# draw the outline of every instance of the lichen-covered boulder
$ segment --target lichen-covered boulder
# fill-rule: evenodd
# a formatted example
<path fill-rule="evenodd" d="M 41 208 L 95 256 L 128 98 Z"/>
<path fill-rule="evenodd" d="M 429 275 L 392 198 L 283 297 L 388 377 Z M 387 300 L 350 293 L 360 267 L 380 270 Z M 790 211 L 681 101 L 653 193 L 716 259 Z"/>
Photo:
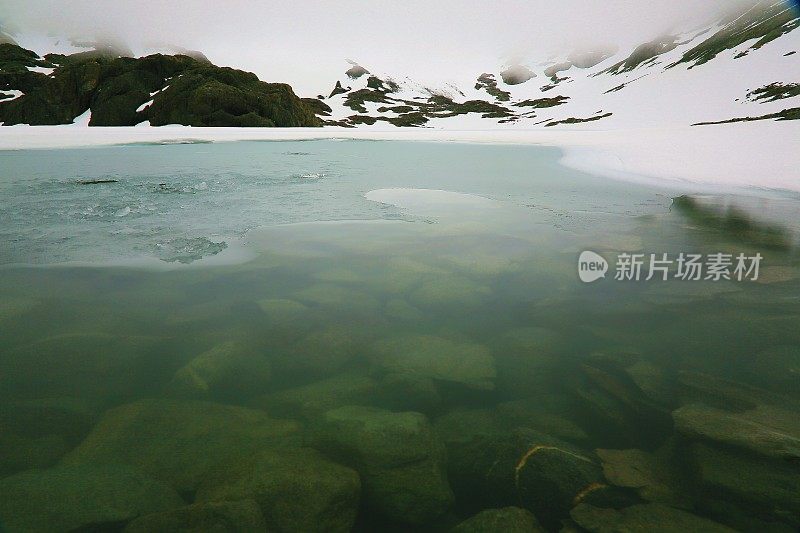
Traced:
<path fill-rule="evenodd" d="M 538 522 L 535 516 L 525 509 L 517 507 L 507 507 L 498 509 L 487 509 L 462 522 L 452 529 L 450 533 L 493 533 L 497 532 L 510 533 L 544 533 L 545 531 Z"/>
<path fill-rule="evenodd" d="M 50 533 L 83 530 L 88 531 L 126 522 L 141 515 L 167 510 L 184 505 L 182 499 L 168 484 L 153 479 L 130 467 L 118 465 L 91 464 L 83 465 L 61 466 L 44 470 L 29 470 L 0 480 L 0 525 L 10 532 L 20 531 Z"/>
<path fill-rule="evenodd" d="M 264 412 L 245 408 L 199 401 L 143 400 L 113 408 L 106 412 L 86 439 L 62 460 L 67 465 L 88 464 L 121 463 L 137 467 L 154 478 L 167 481 L 181 493 L 189 493 L 195 490 L 206 474 L 218 464 L 256 451 L 266 446 L 297 445 L 300 439 L 298 424 L 292 421 L 269 418 Z"/>
<path fill-rule="evenodd" d="M 315 445 L 339 461 L 356 469 L 362 477 L 363 497 L 366 505 L 391 520 L 411 524 L 423 524 L 439 517 L 453 504 L 453 497 L 445 472 L 445 449 L 424 415 L 412 412 L 392 412 L 376 408 L 347 406 L 326 412 L 314 432 L 313 440 Z"/>
<path fill-rule="evenodd" d="M 199 502 L 254 500 L 258 503 L 269 531 L 290 532 L 298 531 L 311 532 L 350 532 L 358 511 L 360 492 L 360 479 L 356 471 L 328 460 L 315 450 L 308 448 L 291 449 L 269 449 L 263 450 L 246 459 L 223 464 L 208 476 L 199 487 L 196 498 Z"/>
<path fill-rule="evenodd" d="M 258 505 L 252 499 L 232 502 L 219 502 L 197 503 L 187 506 L 165 511 L 149 514 L 135 519 L 126 526 L 122 533 L 204 533 L 208 532 L 223 533 L 247 533 L 261 531 L 268 531 L 267 527 Z"/>

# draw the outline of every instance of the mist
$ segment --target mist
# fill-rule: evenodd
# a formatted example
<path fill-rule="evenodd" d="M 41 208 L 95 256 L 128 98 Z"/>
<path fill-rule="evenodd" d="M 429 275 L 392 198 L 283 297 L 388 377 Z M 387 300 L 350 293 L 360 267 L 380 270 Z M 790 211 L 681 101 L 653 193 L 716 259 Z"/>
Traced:
<path fill-rule="evenodd" d="M 288 82 L 305 97 L 328 91 L 347 66 L 346 59 L 355 60 L 369 69 L 421 79 L 454 79 L 463 74 L 470 76 L 512 62 L 537 63 L 551 56 L 604 45 L 633 46 L 668 32 L 690 30 L 735 7 L 754 4 L 756 0 L 673 0 L 667 1 L 639 0 L 463 0 L 417 1 L 300 0 L 287 2 L 181 0 L 166 2 L 150 0 L 125 1 L 117 0 L 4 0 L 0 5 L 0 26 L 12 32 L 21 44 L 44 54 L 53 38 L 88 40 L 111 39 L 124 44 L 137 54 L 147 53 L 149 49 L 168 46 L 200 51 L 216 64 L 254 71 L 262 80 Z"/>

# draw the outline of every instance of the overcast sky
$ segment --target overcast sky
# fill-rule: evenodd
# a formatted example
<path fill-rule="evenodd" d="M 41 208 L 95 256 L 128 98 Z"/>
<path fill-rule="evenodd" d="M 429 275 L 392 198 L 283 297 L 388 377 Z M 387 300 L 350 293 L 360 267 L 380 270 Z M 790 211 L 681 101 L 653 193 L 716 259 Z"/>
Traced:
<path fill-rule="evenodd" d="M 547 58 L 549 54 L 605 44 L 631 45 L 640 43 L 674 29 L 689 29 L 736 4 L 753 4 L 755 0 L 415 0 L 392 1 L 370 0 L 261 0 L 0 0 L 0 25 L 21 36 L 20 43 L 34 45 L 45 41 L 36 37 L 50 33 L 88 38 L 110 34 L 138 52 L 149 43 L 164 43 L 204 52 L 215 63 L 254 71 L 264 80 L 289 82 L 302 95 L 325 91 L 347 66 L 344 59 L 351 58 L 377 71 L 428 79 L 442 73 L 491 70 L 515 59 L 530 63 Z"/>

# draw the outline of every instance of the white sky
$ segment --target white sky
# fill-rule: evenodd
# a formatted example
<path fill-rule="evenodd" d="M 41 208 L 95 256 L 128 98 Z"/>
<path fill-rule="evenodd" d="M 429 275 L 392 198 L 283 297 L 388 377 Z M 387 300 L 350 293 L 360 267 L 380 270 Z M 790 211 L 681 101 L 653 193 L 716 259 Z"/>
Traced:
<path fill-rule="evenodd" d="M 405 74 L 428 80 L 449 72 L 480 72 L 498 67 L 510 60 L 540 61 L 552 53 L 567 53 L 573 49 L 605 44 L 632 45 L 647 41 L 674 28 L 688 29 L 737 4 L 748 4 L 756 0 L 407 0 L 399 1 L 371 0 L 290 0 L 278 1 L 214 0 L 0 0 L 0 25 L 23 37 L 20 44 L 35 43 L 37 35 L 51 34 L 87 38 L 110 34 L 139 52 L 148 43 L 164 43 L 201 51 L 217 64 L 251 70 L 265 80 L 291 83 L 304 97 L 328 91 L 346 68 L 345 57 L 379 71 Z"/>

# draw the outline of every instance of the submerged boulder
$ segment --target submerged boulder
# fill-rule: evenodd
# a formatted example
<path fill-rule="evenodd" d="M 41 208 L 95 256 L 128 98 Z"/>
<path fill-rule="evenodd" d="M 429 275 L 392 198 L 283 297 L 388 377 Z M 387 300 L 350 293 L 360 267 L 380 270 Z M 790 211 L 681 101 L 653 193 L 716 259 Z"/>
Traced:
<path fill-rule="evenodd" d="M 704 440 L 746 450 L 755 454 L 787 461 L 800 461 L 800 421 L 796 411 L 774 406 L 762 405 L 750 410 L 736 413 L 699 404 L 689 404 L 673 412 L 676 430 L 687 438 Z"/>
<path fill-rule="evenodd" d="M 630 502 L 630 495 L 625 491 L 609 487 L 605 480 L 598 460 L 590 453 L 542 433 L 527 429 L 519 429 L 514 431 L 475 438 L 466 444 L 451 447 L 448 467 L 450 478 L 457 496 L 462 504 L 477 507 L 519 505 L 533 512 L 546 528 L 555 528 L 575 505 L 585 501 L 603 503 Z"/>
<path fill-rule="evenodd" d="M 201 533 L 208 532 L 231 533 L 246 533 L 258 531 L 267 531 L 267 526 L 257 504 L 252 499 L 232 502 L 219 502 L 199 503 L 166 511 L 145 515 L 134 520 L 127 525 L 122 533 L 172 533 L 178 531 L 182 533 Z"/>
<path fill-rule="evenodd" d="M 390 519 L 407 524 L 424 524 L 442 515 L 453 504 L 453 497 L 445 473 L 445 447 L 434 433 L 425 415 L 412 412 L 397 413 L 375 408 L 347 406 L 326 412 L 314 433 L 313 439 L 316 445 L 338 460 L 356 469 L 361 474 L 364 499 L 367 506 Z"/>
<path fill-rule="evenodd" d="M 305 385 L 288 389 L 258 398 L 255 403 L 258 407 L 262 407 L 271 413 L 292 418 L 299 418 L 310 420 L 318 418 L 325 412 L 335 408 L 350 405 L 370 405 L 378 393 L 379 382 L 364 372 L 351 371 Z"/>
<path fill-rule="evenodd" d="M 94 464 L 84 465 L 61 466 L 45 470 L 31 470 L 0 480 L 0 526 L 4 526 L 9 532 L 18 531 L 51 533 L 74 531 L 91 531 L 117 526 L 141 515 L 167 510 L 185 505 L 178 494 L 166 483 L 154 480 L 127 466 Z"/>
<path fill-rule="evenodd" d="M 636 505 L 620 510 L 598 508 L 587 504 L 580 504 L 571 513 L 572 519 L 585 530 L 591 533 L 604 533 L 628 531 L 635 531 L 659 533 L 681 533 L 689 531 L 701 531 L 711 533 L 733 533 L 734 530 L 723 525 L 687 512 L 658 504 L 646 504 Z"/>
<path fill-rule="evenodd" d="M 63 464 L 84 464 L 121 463 L 137 467 L 156 478 L 166 481 L 182 493 L 193 492 L 207 473 L 218 464 L 268 446 L 290 445 L 299 443 L 299 425 L 295 422 L 270 418 L 264 412 L 238 407 L 198 401 L 142 400 L 112 409 L 106 412 L 90 434 L 79 446 L 64 458 Z"/>
<path fill-rule="evenodd" d="M 437 380 L 465 385 L 470 388 L 484 390 L 493 390 L 496 373 L 494 360 L 488 348 L 479 344 L 455 342 L 444 338 L 427 335 L 419 335 L 383 340 L 374 344 L 373 349 L 378 367 L 385 372 L 399 374 L 408 374 Z"/>
<path fill-rule="evenodd" d="M 359 507 L 360 483 L 358 472 L 327 460 L 318 451 L 308 448 L 263 450 L 246 459 L 223 464 L 205 479 L 198 489 L 196 500 L 202 502 L 219 502 L 252 499 L 257 502 L 266 521 L 267 530 L 283 532 L 350 532 Z"/>
<path fill-rule="evenodd" d="M 796 463 L 759 457 L 726 448 L 696 443 L 691 446 L 691 454 L 695 468 L 696 481 L 703 489 L 701 500 L 705 506 L 710 504 L 705 499 L 717 497 L 727 501 L 737 502 L 737 507 L 745 510 L 750 517 L 770 518 L 775 522 L 781 522 L 792 528 L 800 528 L 800 466 Z"/>
<path fill-rule="evenodd" d="M 498 509 L 487 509 L 462 522 L 452 529 L 450 533 L 493 533 L 497 532 L 510 533 L 544 533 L 545 531 L 538 522 L 535 516 L 525 509 L 514 507 L 507 507 Z"/>
<path fill-rule="evenodd" d="M 271 366 L 269 360 L 262 354 L 255 350 L 250 349 L 234 341 L 219 344 L 194 358 L 176 372 L 170 386 L 172 392 L 183 397 L 200 399 L 217 396 L 228 397 L 237 397 L 248 396 L 264 391 L 271 378 Z"/>
<path fill-rule="evenodd" d="M 77 333 L 50 337 L 9 350 L 0 361 L 0 395 L 16 399 L 75 397 L 108 400 L 128 397 L 135 390 L 143 388 L 153 380 L 148 374 L 148 364 L 158 343 L 156 339 L 148 337 L 120 336 Z"/>
<path fill-rule="evenodd" d="M 285 352 L 275 356 L 277 370 L 286 375 L 305 378 L 328 376 L 334 374 L 354 359 L 359 353 L 362 334 L 354 328 L 337 325 L 333 325 L 320 330 L 312 332 L 301 339 Z"/>

